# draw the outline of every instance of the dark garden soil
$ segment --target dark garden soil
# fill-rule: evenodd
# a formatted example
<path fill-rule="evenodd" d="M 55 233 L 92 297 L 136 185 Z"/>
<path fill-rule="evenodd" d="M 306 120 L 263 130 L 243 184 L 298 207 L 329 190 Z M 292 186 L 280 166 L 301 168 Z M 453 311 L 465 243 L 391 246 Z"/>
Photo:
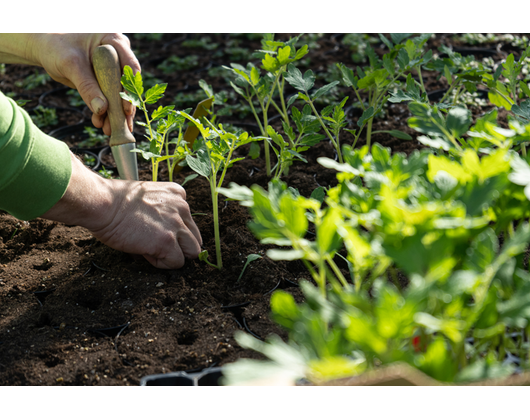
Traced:
<path fill-rule="evenodd" d="M 269 319 L 269 299 L 273 289 L 282 288 L 293 294 L 299 302 L 302 298 L 296 283 L 309 275 L 301 262 L 274 262 L 264 255 L 268 247 L 260 244 L 245 226 L 250 217 L 246 208 L 221 197 L 219 206 L 224 269 L 220 271 L 196 260 L 187 262 L 181 270 L 162 270 L 154 268 L 143 259 L 110 249 L 96 240 L 86 229 L 38 219 L 25 223 L 0 211 L 0 385 L 138 385 L 142 376 L 175 371 L 188 371 L 223 365 L 241 358 L 260 358 L 259 354 L 240 348 L 232 337 L 236 330 L 245 330 L 261 338 L 274 333 L 286 339 L 286 333 Z M 236 62 L 244 65 L 253 59 L 250 54 L 260 47 L 260 38 L 248 36 L 208 35 L 218 45 L 210 50 L 186 45 L 205 36 L 200 34 L 165 34 L 158 40 L 130 34 L 131 44 L 142 64 L 143 74 L 169 83 L 163 104 L 175 104 L 175 97 L 186 100 L 176 108 L 193 107 L 206 96 L 198 88 L 198 81 L 203 78 L 217 91 L 233 91 L 219 66 Z M 4 74 L 0 74 L 0 88 L 4 93 L 13 92 L 16 99 L 29 99 L 26 109 L 30 110 L 39 104 L 71 109 L 57 109 L 58 123 L 42 128 L 46 133 L 67 126 L 90 126 L 90 116 L 85 107 L 71 105 L 71 96 L 53 80 L 29 90 L 15 84 L 34 72 L 35 68 L 19 65 L 6 65 Z M 330 187 L 336 183 L 335 172 L 316 164 L 319 156 L 335 157 L 330 142 L 324 141 L 306 152 L 308 163 L 296 162 L 283 180 L 307 197 L 318 186 Z M 311 68 L 317 75 L 317 83 L 324 84 L 332 63 L 341 62 L 353 68 L 350 47 L 341 44 L 342 34 L 311 37 L 309 59 L 301 69 Z M 205 249 L 215 255 L 210 191 L 206 179 L 198 177 L 185 185 L 189 205 L 202 235 Z M 266 188 L 268 180 L 262 158 L 247 158 L 230 168 L 225 181 L 246 185 L 258 184 Z M 407 126 L 409 112 L 405 104 L 388 104 L 386 117 L 374 121 L 374 131 L 398 129 L 416 138 L 417 134 Z M 234 108 L 232 115 L 220 116 L 219 121 L 238 125 L 259 135 L 253 117 L 236 106 L 238 99 L 230 95 L 226 103 Z M 417 141 L 402 141 L 384 134 L 374 134 L 372 141 L 408 154 L 420 147 Z M 173 70 L 167 75 L 157 67 L 171 55 L 197 58 L 190 69 Z M 428 91 L 446 88 L 445 80 L 427 74 L 425 81 Z M 440 34 L 429 42 L 431 46 L 456 45 L 451 34 Z M 73 147 L 83 135 L 60 132 L 56 135 Z M 252 253 L 264 256 L 249 265 L 238 282 L 247 255 Z M 149 164 L 139 158 L 141 179 L 150 180 Z M 361 112 L 350 108 L 350 128 L 354 128 Z M 499 61 L 515 48 L 510 47 L 494 54 L 495 61 Z M 185 167 L 175 180 L 180 183 L 193 172 Z M 477 117 L 490 108 L 470 107 Z M 341 87 L 339 99 L 354 93 Z M 160 180 L 167 180 L 167 170 L 161 169 Z M 384 54 L 384 44 L 376 43 L 377 51 Z M 345 144 L 351 143 L 352 136 L 340 139 Z M 238 155 L 245 156 L 249 149 L 241 148 Z M 281 131 L 281 124 L 276 119 L 275 128 Z M 278 39 L 287 40 L 288 35 L 278 35 Z"/>

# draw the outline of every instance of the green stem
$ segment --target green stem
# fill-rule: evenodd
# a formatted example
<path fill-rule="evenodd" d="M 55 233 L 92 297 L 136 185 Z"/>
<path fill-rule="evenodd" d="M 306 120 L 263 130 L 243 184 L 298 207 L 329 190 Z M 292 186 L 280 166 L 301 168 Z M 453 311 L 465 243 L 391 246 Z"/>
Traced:
<path fill-rule="evenodd" d="M 320 124 L 326 133 L 328 137 L 334 146 L 337 152 L 340 164 L 341 163 L 343 163 L 342 153 L 341 153 L 339 145 L 338 145 L 321 118 L 319 114 L 314 106 L 313 102 L 310 99 L 308 102 L 313 112 L 317 118 Z M 306 95 L 309 99 L 309 95 L 307 91 L 306 90 Z"/>
<path fill-rule="evenodd" d="M 288 127 L 290 127 L 290 123 L 289 121 L 288 114 L 285 101 L 284 98 L 284 88 L 285 80 L 282 73 L 281 78 L 281 86 L 278 86 L 278 89 L 281 103 L 283 111 L 283 117 Z"/>
<path fill-rule="evenodd" d="M 368 121 L 367 131 L 366 138 L 366 143 L 368 147 L 368 150 L 370 153 L 371 149 L 371 142 L 372 126 L 373 118 L 375 117 L 371 117 Z"/>
<path fill-rule="evenodd" d="M 343 287 L 348 287 L 348 283 L 347 281 L 332 258 L 328 256 L 326 260 L 341 283 L 342 283 Z"/>
<path fill-rule="evenodd" d="M 423 92 L 426 93 L 426 91 L 423 80 L 421 71 L 421 67 L 419 64 L 416 68 L 420 82 Z"/>
<path fill-rule="evenodd" d="M 214 228 L 215 243 L 216 253 L 217 267 L 220 271 L 222 268 L 222 260 L 220 240 L 219 226 L 218 209 L 218 192 L 215 184 L 216 180 L 215 174 L 214 176 L 210 177 L 210 184 L 212 199 L 213 210 Z"/>

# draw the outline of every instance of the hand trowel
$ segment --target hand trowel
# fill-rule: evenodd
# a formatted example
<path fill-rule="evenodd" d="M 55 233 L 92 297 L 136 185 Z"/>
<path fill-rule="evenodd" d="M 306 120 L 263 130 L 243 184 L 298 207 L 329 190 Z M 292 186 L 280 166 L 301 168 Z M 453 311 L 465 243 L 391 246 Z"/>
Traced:
<path fill-rule="evenodd" d="M 122 100 L 120 93 L 122 91 L 121 78 L 121 67 L 118 55 L 115 49 L 110 45 L 103 45 L 96 48 L 92 58 L 94 70 L 100 87 L 108 102 L 108 106 L 107 113 L 110 121 L 111 129 L 111 135 L 109 144 L 121 179 L 134 180 L 139 180 L 136 153 L 130 151 L 135 148 L 135 138 L 129 130 L 123 109 Z"/>

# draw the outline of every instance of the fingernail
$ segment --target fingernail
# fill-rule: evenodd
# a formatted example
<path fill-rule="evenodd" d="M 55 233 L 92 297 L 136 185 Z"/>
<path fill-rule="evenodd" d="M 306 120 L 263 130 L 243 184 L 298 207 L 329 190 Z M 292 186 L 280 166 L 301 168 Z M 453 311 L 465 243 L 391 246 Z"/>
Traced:
<path fill-rule="evenodd" d="M 91 105 L 92 109 L 95 114 L 99 114 L 105 103 L 100 97 L 96 97 L 91 101 Z"/>

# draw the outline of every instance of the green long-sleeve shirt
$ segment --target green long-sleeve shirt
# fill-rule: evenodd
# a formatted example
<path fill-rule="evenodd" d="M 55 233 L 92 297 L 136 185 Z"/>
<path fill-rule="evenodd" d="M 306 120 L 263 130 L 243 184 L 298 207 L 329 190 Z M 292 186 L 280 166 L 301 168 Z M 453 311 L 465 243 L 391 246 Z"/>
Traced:
<path fill-rule="evenodd" d="M 60 200 L 67 188 L 72 171 L 69 150 L 66 144 L 47 135 L 38 129 L 33 123 L 29 115 L 12 100 L 0 92 L 0 209 L 6 211 L 21 220 L 30 220 L 40 216 L 47 211 Z"/>

